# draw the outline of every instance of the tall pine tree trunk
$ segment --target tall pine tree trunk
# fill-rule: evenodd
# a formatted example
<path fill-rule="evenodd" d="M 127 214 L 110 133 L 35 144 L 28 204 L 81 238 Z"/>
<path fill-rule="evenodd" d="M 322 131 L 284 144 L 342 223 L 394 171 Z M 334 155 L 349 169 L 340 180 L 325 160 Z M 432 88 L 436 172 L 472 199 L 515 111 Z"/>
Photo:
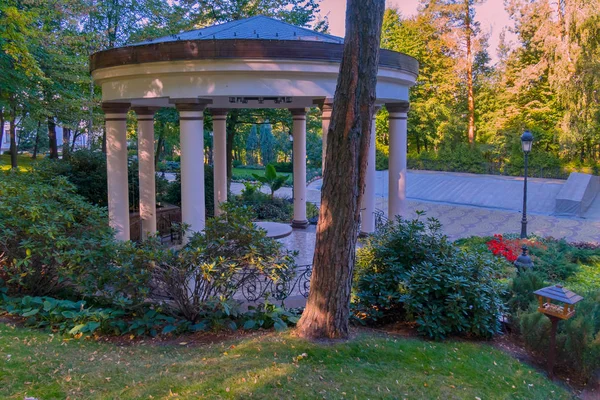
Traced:
<path fill-rule="evenodd" d="M 346 338 L 348 333 L 349 305 L 360 214 L 360 206 L 364 188 L 367 159 L 372 125 L 371 121 L 374 109 L 381 29 L 385 4 L 385 0 L 347 0 L 346 31 L 343 53 L 334 100 L 331 120 L 327 138 L 327 155 L 321 202 L 309 296 L 306 307 L 298 324 L 298 331 L 301 336 L 309 338 Z"/>
<path fill-rule="evenodd" d="M 10 144 L 10 148 L 11 168 L 15 170 L 18 166 L 17 155 L 16 131 L 16 106 L 12 106 L 11 108 L 9 120 L 10 126 L 9 125 Z"/>
<path fill-rule="evenodd" d="M 474 63 L 472 52 L 472 25 L 470 9 L 470 0 L 465 0 L 465 5 L 466 9 L 465 20 L 466 45 L 467 57 L 467 78 L 468 100 L 468 138 L 469 144 L 473 145 L 475 142 L 475 104 L 474 99 L 473 76 L 473 61 Z"/>
<path fill-rule="evenodd" d="M 41 126 L 41 121 L 38 121 L 38 125 L 37 126 L 35 140 L 33 152 L 32 157 L 34 160 L 37 158 L 37 155 L 39 147 L 39 133 Z"/>
<path fill-rule="evenodd" d="M 50 150 L 50 159 L 58 159 L 58 152 L 56 132 L 56 125 L 53 117 L 48 117 L 47 123 L 48 127 L 49 146 Z"/>
<path fill-rule="evenodd" d="M 63 159 L 68 159 L 70 156 L 70 149 L 71 133 L 71 129 L 69 128 L 63 127 L 63 138 L 62 151 Z"/>
<path fill-rule="evenodd" d="M 3 107 L 0 107 L 0 149 L 1 149 L 3 141 L 4 133 L 4 123 L 5 125 L 4 116 L 4 111 Z"/>

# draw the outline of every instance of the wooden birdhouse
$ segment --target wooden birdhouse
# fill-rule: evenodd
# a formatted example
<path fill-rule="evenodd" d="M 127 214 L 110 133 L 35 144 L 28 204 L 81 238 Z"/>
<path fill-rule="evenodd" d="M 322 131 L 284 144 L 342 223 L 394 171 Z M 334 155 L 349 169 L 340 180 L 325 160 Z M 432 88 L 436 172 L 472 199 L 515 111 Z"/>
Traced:
<path fill-rule="evenodd" d="M 574 305 L 584 298 L 565 288 L 561 285 L 554 285 L 537 290 L 533 293 L 538 297 L 539 304 L 538 307 L 538 311 L 550 317 L 554 317 L 565 320 L 571 318 L 575 313 Z"/>

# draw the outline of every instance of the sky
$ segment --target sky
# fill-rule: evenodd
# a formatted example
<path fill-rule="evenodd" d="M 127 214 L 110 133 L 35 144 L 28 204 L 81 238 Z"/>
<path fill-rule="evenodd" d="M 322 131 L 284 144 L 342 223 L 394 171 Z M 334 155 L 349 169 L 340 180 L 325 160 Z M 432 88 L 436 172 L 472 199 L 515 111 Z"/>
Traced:
<path fill-rule="evenodd" d="M 476 6 L 476 18 L 480 23 L 483 31 L 490 34 L 489 47 L 489 54 L 493 62 L 497 61 L 497 49 L 499 42 L 499 36 L 502 30 L 506 26 L 512 26 L 512 23 L 507 12 L 504 8 L 503 0 L 486 0 L 484 3 Z M 343 37 L 345 30 L 345 16 L 346 0 L 322 0 L 321 5 L 321 16 L 328 16 L 330 33 L 334 35 Z M 386 0 L 386 7 L 397 7 L 404 16 L 411 16 L 416 14 L 419 0 Z M 510 34 L 506 34 L 509 40 L 514 39 Z"/>

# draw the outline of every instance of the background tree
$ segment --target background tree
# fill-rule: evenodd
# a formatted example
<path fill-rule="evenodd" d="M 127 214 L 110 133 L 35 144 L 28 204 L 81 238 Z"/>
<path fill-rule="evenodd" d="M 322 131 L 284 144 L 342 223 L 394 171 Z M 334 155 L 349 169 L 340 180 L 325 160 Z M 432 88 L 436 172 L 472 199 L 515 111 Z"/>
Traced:
<path fill-rule="evenodd" d="M 347 0 L 346 32 L 343 53 L 336 89 L 329 131 L 327 137 L 327 167 L 324 178 L 309 296 L 306 307 L 298 324 L 298 331 L 302 336 L 312 338 L 346 338 L 348 334 L 349 305 L 360 214 L 360 205 L 364 188 L 365 173 L 374 107 L 382 22 L 385 5 L 384 0 Z"/>
<path fill-rule="evenodd" d="M 260 135 L 259 139 L 260 145 L 261 163 L 265 166 L 274 162 L 275 160 L 275 141 L 272 132 L 272 126 L 268 121 L 265 123 L 260 125 Z"/>

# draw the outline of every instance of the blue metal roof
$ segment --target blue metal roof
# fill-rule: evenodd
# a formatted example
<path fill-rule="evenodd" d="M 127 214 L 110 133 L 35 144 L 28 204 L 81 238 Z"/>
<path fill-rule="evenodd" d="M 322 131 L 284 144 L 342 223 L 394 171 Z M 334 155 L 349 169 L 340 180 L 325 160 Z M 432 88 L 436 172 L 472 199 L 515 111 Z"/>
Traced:
<path fill-rule="evenodd" d="M 254 39 L 316 41 L 342 44 L 344 39 L 339 37 L 314 31 L 283 22 L 279 20 L 261 15 L 211 26 L 205 28 L 184 32 L 142 42 L 136 43 L 133 45 L 141 45 L 165 42 L 193 40 Z"/>

